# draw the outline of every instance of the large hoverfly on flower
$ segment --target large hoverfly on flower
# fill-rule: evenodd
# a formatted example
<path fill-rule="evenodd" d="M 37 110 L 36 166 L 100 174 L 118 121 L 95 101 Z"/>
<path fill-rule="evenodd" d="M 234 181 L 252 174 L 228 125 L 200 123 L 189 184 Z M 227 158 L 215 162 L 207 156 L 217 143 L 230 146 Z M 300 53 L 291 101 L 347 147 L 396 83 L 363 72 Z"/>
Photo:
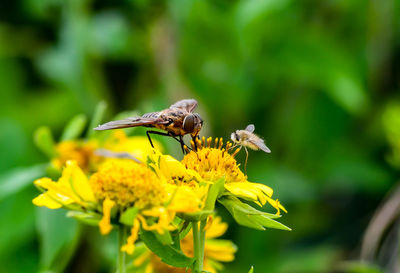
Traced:
<path fill-rule="evenodd" d="M 110 121 L 93 129 L 98 130 L 105 130 L 125 128 L 141 126 L 160 129 L 167 132 L 162 132 L 150 130 L 146 132 L 147 136 L 152 147 L 154 147 L 151 139 L 150 134 L 154 134 L 173 137 L 175 139 L 180 142 L 183 153 L 185 151 L 184 147 L 183 136 L 189 133 L 195 143 L 203 124 L 203 120 L 198 113 L 192 113 L 197 106 L 197 101 L 193 99 L 184 99 L 186 100 L 181 100 L 173 104 L 168 108 L 158 112 L 147 113 L 138 117 L 130 117 L 126 119 L 114 121 Z"/>

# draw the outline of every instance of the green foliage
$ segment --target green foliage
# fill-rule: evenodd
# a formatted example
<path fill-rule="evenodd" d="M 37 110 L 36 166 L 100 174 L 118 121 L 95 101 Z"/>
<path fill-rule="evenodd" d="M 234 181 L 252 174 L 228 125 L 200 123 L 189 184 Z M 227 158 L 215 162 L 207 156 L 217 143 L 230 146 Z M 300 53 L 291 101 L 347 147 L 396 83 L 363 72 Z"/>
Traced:
<path fill-rule="evenodd" d="M 79 137 L 82 133 L 87 123 L 87 118 L 85 115 L 79 114 L 70 120 L 70 121 L 65 127 L 61 137 L 61 141 L 64 141 L 73 140 Z"/>
<path fill-rule="evenodd" d="M 140 237 L 141 239 L 151 251 L 161 258 L 161 260 L 167 264 L 177 267 L 190 267 L 194 260 L 186 256 L 180 251 L 176 249 L 170 245 L 167 245 L 163 242 L 158 239 L 154 232 L 142 230 L 140 233 Z"/>
<path fill-rule="evenodd" d="M 56 157 L 57 153 L 55 149 L 55 145 L 53 137 L 51 131 L 48 127 L 40 127 L 35 131 L 34 136 L 34 141 L 36 145 L 40 150 L 41 152 L 50 158 Z"/>
<path fill-rule="evenodd" d="M 0 176 L 0 200 L 13 195 L 26 188 L 27 187 L 32 185 L 32 181 L 40 177 L 44 176 L 46 167 L 46 164 L 39 164 L 30 167 L 22 168 L 16 168 L 5 173 Z"/>
<path fill-rule="evenodd" d="M 36 225 L 40 240 L 41 262 L 41 270 L 49 270 L 53 272 L 63 272 L 69 261 L 72 257 L 79 241 L 80 228 L 77 222 L 73 219 L 65 217 L 65 211 L 59 210 L 51 210 L 44 208 L 40 208 L 36 209 L 37 215 L 36 219 L 37 225 Z"/>
<path fill-rule="evenodd" d="M 265 230 L 265 227 L 270 228 L 286 230 L 291 230 L 291 229 L 280 223 L 272 219 L 278 216 L 265 213 L 259 211 L 248 205 L 243 203 L 237 198 L 233 196 L 224 196 L 218 200 L 229 212 L 233 217 L 238 224 L 251 228 L 261 230 Z"/>

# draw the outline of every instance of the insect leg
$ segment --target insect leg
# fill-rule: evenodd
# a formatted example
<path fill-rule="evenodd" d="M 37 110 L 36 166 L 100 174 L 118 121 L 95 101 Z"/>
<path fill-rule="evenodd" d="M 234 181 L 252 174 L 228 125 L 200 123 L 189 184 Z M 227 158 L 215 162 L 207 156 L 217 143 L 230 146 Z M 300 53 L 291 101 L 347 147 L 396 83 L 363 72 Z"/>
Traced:
<path fill-rule="evenodd" d="M 246 146 L 244 146 L 246 152 L 245 167 L 245 173 L 247 176 L 247 167 L 248 155 L 248 151 Z"/>
<path fill-rule="evenodd" d="M 150 134 L 153 134 L 165 136 L 171 136 L 169 133 L 165 133 L 151 130 L 147 130 L 149 131 L 146 131 L 146 134 L 153 149 L 154 147 L 154 146 L 151 139 Z"/>
<path fill-rule="evenodd" d="M 183 145 L 184 145 L 183 139 L 182 136 L 179 136 L 179 139 L 174 135 L 170 133 L 166 133 L 157 131 L 149 130 L 150 131 L 146 131 L 146 134 L 152 147 L 154 148 L 154 146 L 151 139 L 150 134 L 160 135 L 163 136 L 167 136 L 171 137 L 180 143 L 182 148 L 182 151 L 184 151 Z"/>
<path fill-rule="evenodd" d="M 185 145 L 183 139 L 183 138 L 180 134 L 179 138 L 179 142 L 180 142 L 183 155 L 185 155 L 185 151 L 184 146 Z"/>

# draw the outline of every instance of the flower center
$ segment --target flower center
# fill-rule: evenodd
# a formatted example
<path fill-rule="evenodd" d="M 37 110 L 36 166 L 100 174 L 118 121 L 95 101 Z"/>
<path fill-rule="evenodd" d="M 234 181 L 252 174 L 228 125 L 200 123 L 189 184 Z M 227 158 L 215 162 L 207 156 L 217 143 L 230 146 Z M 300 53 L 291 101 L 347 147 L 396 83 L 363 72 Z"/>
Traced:
<path fill-rule="evenodd" d="M 242 182 L 247 181 L 247 177 L 240 169 L 234 157 L 238 151 L 238 149 L 231 154 L 229 150 L 232 144 L 228 141 L 223 149 L 223 140 L 216 138 L 214 142 L 210 136 L 206 141 L 203 136 L 203 139 L 197 141 L 197 152 L 191 151 L 183 158 L 182 162 L 186 168 L 197 171 L 204 180 L 213 181 L 225 176 L 226 182 Z M 213 143 L 215 143 L 213 148 L 212 146 Z"/>
<path fill-rule="evenodd" d="M 134 206 L 140 209 L 152 206 L 157 206 L 162 205 L 167 197 L 166 191 L 164 185 L 153 172 L 144 165 L 125 160 L 112 160 L 103 164 L 95 174 L 91 176 L 90 181 L 91 186 L 97 199 L 101 200 L 108 199 L 112 200 L 118 205 L 123 208 Z"/>

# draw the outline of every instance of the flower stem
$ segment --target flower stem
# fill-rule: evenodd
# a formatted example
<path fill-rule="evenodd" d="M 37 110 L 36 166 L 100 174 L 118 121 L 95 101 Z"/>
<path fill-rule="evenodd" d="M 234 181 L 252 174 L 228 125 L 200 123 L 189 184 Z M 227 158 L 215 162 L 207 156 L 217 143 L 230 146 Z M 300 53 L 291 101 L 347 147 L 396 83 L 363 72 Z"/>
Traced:
<path fill-rule="evenodd" d="M 117 269 L 117 273 L 125 273 L 126 271 L 126 266 L 125 268 L 126 262 L 126 253 L 122 251 L 121 250 L 121 249 L 125 242 L 126 238 L 126 227 L 123 225 L 119 225 L 118 234 L 118 252 Z"/>
<path fill-rule="evenodd" d="M 205 239 L 206 231 L 204 229 L 207 223 L 207 219 L 200 221 L 200 242 L 201 252 L 200 250 L 201 256 L 201 261 L 202 265 L 203 265 L 205 250 Z"/>
<path fill-rule="evenodd" d="M 201 273 L 203 268 L 203 261 L 202 257 L 203 257 L 201 244 L 200 239 L 199 226 L 199 222 L 197 221 L 193 222 L 192 221 L 193 239 L 194 251 L 194 255 L 195 261 L 193 267 L 194 265 L 193 271 L 196 273 Z"/>

